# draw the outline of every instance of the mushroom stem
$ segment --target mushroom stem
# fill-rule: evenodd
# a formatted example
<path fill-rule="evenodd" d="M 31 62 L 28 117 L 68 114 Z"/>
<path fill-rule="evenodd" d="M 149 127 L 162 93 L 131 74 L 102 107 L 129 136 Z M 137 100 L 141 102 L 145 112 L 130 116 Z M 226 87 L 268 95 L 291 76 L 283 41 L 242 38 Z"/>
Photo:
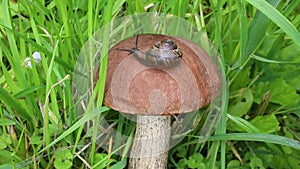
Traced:
<path fill-rule="evenodd" d="M 171 121 L 171 117 L 167 115 L 165 116 L 151 116 L 137 115 L 137 121 L 135 137 L 131 150 L 130 155 L 129 165 L 128 169 L 141 169 L 139 168 L 148 169 L 163 169 L 167 168 L 168 152 L 170 145 L 171 125 L 170 127 Z"/>

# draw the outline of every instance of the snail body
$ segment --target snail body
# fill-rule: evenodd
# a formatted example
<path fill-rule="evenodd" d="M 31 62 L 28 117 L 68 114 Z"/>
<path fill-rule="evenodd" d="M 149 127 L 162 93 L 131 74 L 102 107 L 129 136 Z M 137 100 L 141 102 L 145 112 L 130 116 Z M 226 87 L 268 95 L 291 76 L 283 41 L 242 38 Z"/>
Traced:
<path fill-rule="evenodd" d="M 142 64 L 149 67 L 160 68 L 171 68 L 177 66 L 180 62 L 182 57 L 182 53 L 180 49 L 172 40 L 166 39 L 158 42 L 147 50 L 146 52 L 143 52 L 138 49 L 138 36 L 137 34 L 135 47 L 130 50 L 126 49 L 117 48 L 117 50 L 121 50 L 130 52 L 131 55 L 132 53 L 134 57 Z"/>

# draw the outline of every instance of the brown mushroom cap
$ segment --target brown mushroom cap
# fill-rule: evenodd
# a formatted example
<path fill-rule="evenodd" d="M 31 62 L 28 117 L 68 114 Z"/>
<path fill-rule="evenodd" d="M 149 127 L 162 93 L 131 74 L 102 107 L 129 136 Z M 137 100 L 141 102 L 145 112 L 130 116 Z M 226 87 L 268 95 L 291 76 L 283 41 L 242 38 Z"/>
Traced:
<path fill-rule="evenodd" d="M 190 41 L 181 38 L 168 36 L 157 34 L 144 34 L 139 36 L 138 44 L 138 48 L 144 52 L 159 41 L 169 39 L 176 43 L 178 47 L 182 50 L 182 60 L 180 64 L 174 68 L 164 69 L 156 69 L 142 65 L 134 56 L 125 51 L 117 50 L 117 48 L 130 49 L 134 47 L 136 39 L 135 36 L 122 41 L 109 50 L 106 83 L 104 101 L 104 105 L 120 112 L 132 114 L 149 115 L 167 115 L 192 112 L 208 104 L 218 95 L 221 85 L 221 77 L 217 66 L 214 62 L 201 47 Z"/>

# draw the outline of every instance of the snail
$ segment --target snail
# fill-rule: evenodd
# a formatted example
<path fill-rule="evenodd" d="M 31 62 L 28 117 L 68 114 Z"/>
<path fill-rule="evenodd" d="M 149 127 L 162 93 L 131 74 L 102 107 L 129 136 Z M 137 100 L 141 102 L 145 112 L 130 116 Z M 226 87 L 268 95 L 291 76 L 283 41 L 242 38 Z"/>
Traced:
<path fill-rule="evenodd" d="M 177 66 L 180 62 L 182 57 L 182 53 L 181 50 L 172 40 L 168 39 L 162 40 L 158 42 L 154 45 L 148 49 L 146 53 L 139 50 L 138 47 L 138 39 L 139 35 L 137 35 L 136 38 L 135 46 L 131 49 L 129 49 L 117 48 L 117 50 L 127 51 L 131 54 L 142 64 L 149 67 L 160 68 L 171 68 Z"/>

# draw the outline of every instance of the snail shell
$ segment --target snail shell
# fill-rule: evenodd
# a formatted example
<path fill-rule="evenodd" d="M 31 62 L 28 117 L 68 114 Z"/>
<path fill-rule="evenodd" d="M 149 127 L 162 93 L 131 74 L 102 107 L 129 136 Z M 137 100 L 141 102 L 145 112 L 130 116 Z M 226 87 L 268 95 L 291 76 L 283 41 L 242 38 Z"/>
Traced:
<path fill-rule="evenodd" d="M 154 45 L 148 49 L 146 53 L 139 50 L 138 47 L 138 36 L 137 34 L 135 47 L 131 49 L 131 50 L 118 48 L 117 50 L 121 50 L 130 52 L 140 63 L 144 65 L 149 67 L 160 68 L 171 68 L 177 66 L 180 62 L 182 57 L 182 53 L 181 50 L 172 40 L 166 39 L 158 42 Z"/>

